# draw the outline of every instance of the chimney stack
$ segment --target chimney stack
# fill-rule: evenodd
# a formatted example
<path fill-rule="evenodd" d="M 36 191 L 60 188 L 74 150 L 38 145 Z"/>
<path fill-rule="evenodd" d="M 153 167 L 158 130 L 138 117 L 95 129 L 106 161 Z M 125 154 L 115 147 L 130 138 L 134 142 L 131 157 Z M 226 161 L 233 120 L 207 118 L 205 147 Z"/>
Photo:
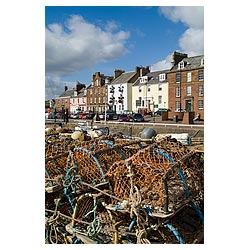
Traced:
<path fill-rule="evenodd" d="M 125 72 L 124 70 L 116 69 L 114 71 L 114 77 L 115 79 L 121 75 L 121 74 Z"/>
<path fill-rule="evenodd" d="M 144 67 L 140 66 L 141 67 L 137 66 L 135 69 L 136 73 L 137 71 L 138 76 L 140 76 L 140 77 L 145 75 L 149 73 L 150 71 L 150 70 L 149 66 Z"/>
<path fill-rule="evenodd" d="M 77 82 L 76 87 L 77 94 L 84 86 L 86 85 L 79 82 Z"/>
<path fill-rule="evenodd" d="M 172 62 L 172 67 L 176 65 L 185 58 L 189 57 L 188 56 L 187 54 L 178 52 L 177 51 L 173 51 L 175 52 L 172 54 L 172 59 L 171 64 Z"/>

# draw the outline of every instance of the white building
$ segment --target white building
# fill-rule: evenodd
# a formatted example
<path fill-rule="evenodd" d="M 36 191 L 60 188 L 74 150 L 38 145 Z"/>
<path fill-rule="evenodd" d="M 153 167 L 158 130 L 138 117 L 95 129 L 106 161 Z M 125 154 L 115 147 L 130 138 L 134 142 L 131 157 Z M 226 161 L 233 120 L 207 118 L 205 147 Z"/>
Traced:
<path fill-rule="evenodd" d="M 143 76 L 149 72 L 149 67 L 136 67 L 135 71 L 129 72 L 125 72 L 122 70 L 118 70 L 116 69 L 114 73 L 114 79 L 108 86 L 108 98 L 109 110 L 115 111 L 116 113 L 120 114 L 125 112 L 126 111 L 132 111 L 132 86 L 139 76 Z"/>
<path fill-rule="evenodd" d="M 135 82 L 132 87 L 132 110 L 137 113 L 139 109 L 145 109 L 153 112 L 159 108 L 168 108 L 168 87 L 167 74 L 170 70 L 162 70 L 160 71 L 150 72 L 143 76 L 140 76 Z"/>

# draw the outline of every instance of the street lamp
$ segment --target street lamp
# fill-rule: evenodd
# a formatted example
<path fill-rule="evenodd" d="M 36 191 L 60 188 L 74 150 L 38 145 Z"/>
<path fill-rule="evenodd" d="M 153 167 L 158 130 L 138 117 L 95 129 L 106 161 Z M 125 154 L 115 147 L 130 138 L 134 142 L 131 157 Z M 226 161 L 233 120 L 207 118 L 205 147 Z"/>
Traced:
<path fill-rule="evenodd" d="M 152 110 L 153 114 L 153 121 L 155 124 L 155 118 L 154 105 L 154 99 L 152 95 L 152 100 L 153 106 Z"/>

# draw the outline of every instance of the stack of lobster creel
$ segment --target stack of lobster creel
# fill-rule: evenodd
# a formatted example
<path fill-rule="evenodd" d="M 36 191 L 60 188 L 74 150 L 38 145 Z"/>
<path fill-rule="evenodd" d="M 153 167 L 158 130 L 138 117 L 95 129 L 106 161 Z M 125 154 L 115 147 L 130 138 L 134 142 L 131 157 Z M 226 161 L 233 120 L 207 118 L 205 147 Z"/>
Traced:
<path fill-rule="evenodd" d="M 151 244 L 155 243 L 168 244 L 203 243 L 203 205 L 204 201 L 203 182 L 204 165 L 202 152 L 196 152 L 177 142 L 172 141 L 167 138 L 161 138 L 158 142 L 154 139 L 147 141 L 137 138 L 112 135 L 88 141 L 75 140 L 71 138 L 65 138 L 58 135 L 48 135 L 45 141 L 45 220 L 46 243 L 51 244 Z"/>

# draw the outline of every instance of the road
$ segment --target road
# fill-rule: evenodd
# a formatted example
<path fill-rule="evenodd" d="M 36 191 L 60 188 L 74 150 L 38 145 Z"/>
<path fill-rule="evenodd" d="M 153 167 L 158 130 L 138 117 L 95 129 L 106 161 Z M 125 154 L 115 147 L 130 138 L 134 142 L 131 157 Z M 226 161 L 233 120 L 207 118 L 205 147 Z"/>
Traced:
<path fill-rule="evenodd" d="M 204 122 L 200 121 L 198 121 L 193 124 L 184 124 L 180 121 L 176 123 L 176 122 L 170 120 L 166 121 L 162 121 L 162 117 L 160 116 L 150 117 L 152 116 L 145 116 L 145 122 L 118 122 L 118 120 L 111 120 L 106 121 L 106 124 L 119 124 L 126 125 L 124 124 L 131 126 L 131 125 L 138 126 L 156 126 L 163 127 L 182 128 L 191 128 L 204 129 Z M 86 120 L 90 126 L 91 120 L 89 119 L 69 119 L 69 123 L 73 123 L 86 122 Z M 46 123 L 53 123 L 56 121 L 53 119 L 46 119 Z M 105 124 L 105 123 L 104 119 L 100 121 L 95 121 L 96 124 Z M 58 123 L 60 122 L 64 123 L 62 119 L 56 119 L 57 124 Z"/>

